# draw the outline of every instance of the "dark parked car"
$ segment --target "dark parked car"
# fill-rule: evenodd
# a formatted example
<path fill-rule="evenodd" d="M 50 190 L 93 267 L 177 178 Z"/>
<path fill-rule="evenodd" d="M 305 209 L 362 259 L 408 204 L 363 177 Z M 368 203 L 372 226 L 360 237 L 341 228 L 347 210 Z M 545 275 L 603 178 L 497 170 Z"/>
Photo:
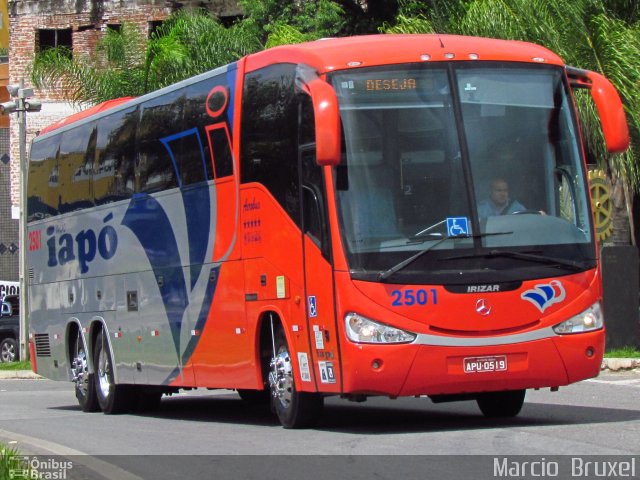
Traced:
<path fill-rule="evenodd" d="M 18 346 L 19 338 L 19 297 L 16 295 L 7 295 L 0 303 L 0 362 L 10 362 L 19 360 L 19 350 Z"/>

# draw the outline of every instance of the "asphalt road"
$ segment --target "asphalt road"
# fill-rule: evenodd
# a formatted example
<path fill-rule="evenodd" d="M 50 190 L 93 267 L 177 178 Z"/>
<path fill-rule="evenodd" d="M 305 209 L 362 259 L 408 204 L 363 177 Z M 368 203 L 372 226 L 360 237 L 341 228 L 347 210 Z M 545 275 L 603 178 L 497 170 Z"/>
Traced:
<path fill-rule="evenodd" d="M 44 380 L 0 380 L 0 439 L 28 455 L 42 455 L 57 459 L 72 459 L 75 468 L 66 478 L 170 478 L 202 476 L 220 478 L 294 478 L 395 478 L 496 478 L 495 458 L 517 459 L 520 454 L 539 462 L 544 473 L 553 474 L 554 456 L 561 455 L 560 475 L 545 475 L 563 479 L 569 457 L 622 455 L 621 461 L 634 461 L 635 475 L 640 474 L 640 372 L 611 373 L 552 392 L 548 390 L 529 391 L 521 414 L 514 419 L 496 421 L 483 418 L 474 401 L 434 405 L 427 398 L 373 399 L 359 405 L 335 398 L 328 399 L 319 427 L 308 430 L 284 430 L 267 410 L 245 405 L 233 391 L 194 391 L 163 398 L 160 410 L 152 414 L 106 416 L 100 413 L 82 413 L 77 405 L 71 384 Z"/>

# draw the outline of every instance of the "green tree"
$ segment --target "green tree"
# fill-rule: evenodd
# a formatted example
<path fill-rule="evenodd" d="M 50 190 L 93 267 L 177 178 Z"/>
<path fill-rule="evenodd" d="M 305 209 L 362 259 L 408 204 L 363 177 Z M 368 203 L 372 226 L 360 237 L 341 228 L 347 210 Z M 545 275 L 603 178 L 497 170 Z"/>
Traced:
<path fill-rule="evenodd" d="M 278 45 L 304 42 L 337 35 L 345 28 L 344 12 L 339 4 L 330 0 L 308 0 L 300 2 L 292 2 L 288 0 L 239 0 L 245 15 L 242 23 L 257 32 L 267 48 Z"/>

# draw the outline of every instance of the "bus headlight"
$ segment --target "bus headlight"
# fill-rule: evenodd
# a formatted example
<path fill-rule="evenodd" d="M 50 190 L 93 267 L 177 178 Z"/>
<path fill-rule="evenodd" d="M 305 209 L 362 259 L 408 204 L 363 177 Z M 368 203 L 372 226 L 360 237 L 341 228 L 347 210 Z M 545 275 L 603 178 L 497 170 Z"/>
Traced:
<path fill-rule="evenodd" d="M 409 343 L 416 339 L 416 334 L 404 331 L 372 320 L 352 312 L 345 315 L 345 322 L 347 335 L 350 340 L 354 342 L 363 343 L 387 344 L 390 343 Z"/>
<path fill-rule="evenodd" d="M 570 334 L 597 330 L 603 327 L 603 316 L 600 302 L 596 302 L 590 307 L 581 313 L 561 323 L 554 326 L 553 329 L 557 334 Z"/>

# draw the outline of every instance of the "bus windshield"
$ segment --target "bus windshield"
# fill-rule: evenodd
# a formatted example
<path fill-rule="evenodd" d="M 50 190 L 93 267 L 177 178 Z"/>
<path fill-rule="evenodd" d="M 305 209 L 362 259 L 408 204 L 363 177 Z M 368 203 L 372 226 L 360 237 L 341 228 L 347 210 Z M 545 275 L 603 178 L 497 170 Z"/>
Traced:
<path fill-rule="evenodd" d="M 441 283 L 513 281 L 573 273 L 595 267 L 595 253 L 584 168 L 570 94 L 561 67 L 491 62 L 458 62 L 376 67 L 334 73 L 330 78 L 338 96 L 344 135 L 343 159 L 333 172 L 343 242 L 353 279 L 399 283 Z"/>

